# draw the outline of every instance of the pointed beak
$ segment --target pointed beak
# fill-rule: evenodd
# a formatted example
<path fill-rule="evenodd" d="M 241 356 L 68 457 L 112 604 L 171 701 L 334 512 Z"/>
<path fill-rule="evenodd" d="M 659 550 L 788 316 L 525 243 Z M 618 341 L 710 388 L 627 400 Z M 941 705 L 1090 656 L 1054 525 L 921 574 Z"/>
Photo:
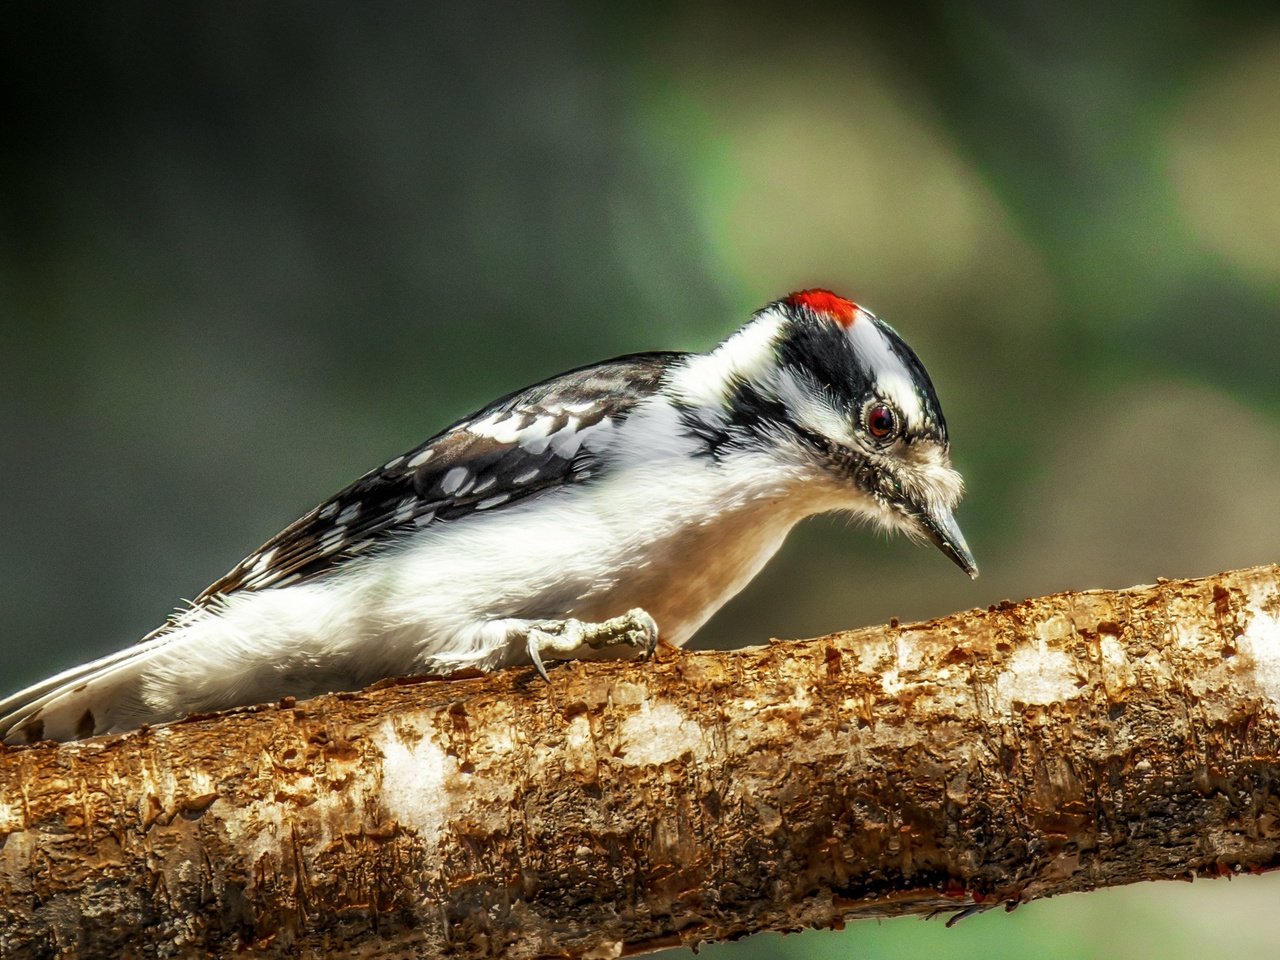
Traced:
<path fill-rule="evenodd" d="M 940 508 L 922 510 L 915 514 L 915 518 L 931 541 L 973 579 L 978 578 L 978 567 L 950 509 Z"/>

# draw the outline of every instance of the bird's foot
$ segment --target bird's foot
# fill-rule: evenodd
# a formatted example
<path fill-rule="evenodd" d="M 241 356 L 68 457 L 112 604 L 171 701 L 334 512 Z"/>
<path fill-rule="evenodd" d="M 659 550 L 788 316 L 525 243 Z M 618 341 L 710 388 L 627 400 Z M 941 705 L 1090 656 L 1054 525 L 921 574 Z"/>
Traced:
<path fill-rule="evenodd" d="M 543 654 L 569 659 L 583 647 L 594 650 L 614 646 L 627 646 L 639 650 L 647 658 L 653 655 L 658 639 L 658 625 L 644 609 L 635 608 L 623 614 L 598 623 L 569 619 L 558 621 L 539 621 L 529 626 L 526 632 L 526 647 L 529 658 L 541 677 L 549 682 L 549 678 L 543 662 Z"/>

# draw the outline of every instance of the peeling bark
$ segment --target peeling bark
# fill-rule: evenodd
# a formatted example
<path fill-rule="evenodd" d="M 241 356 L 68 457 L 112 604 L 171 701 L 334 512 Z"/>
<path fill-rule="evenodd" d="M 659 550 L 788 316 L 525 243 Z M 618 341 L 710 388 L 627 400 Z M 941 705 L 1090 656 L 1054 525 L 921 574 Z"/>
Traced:
<path fill-rule="evenodd" d="M 729 653 L 664 653 L 654 664 L 582 663 L 557 668 L 548 687 L 524 669 L 476 679 L 402 684 L 184 722 L 75 744 L 7 749 L 0 756 L 0 951 L 6 957 L 232 955 L 605 957 L 768 930 L 837 925 L 848 919 L 1010 903 L 1141 880 L 1262 870 L 1280 865 L 1280 566 L 1128 590 L 1057 595 L 912 625 L 892 625 Z"/>

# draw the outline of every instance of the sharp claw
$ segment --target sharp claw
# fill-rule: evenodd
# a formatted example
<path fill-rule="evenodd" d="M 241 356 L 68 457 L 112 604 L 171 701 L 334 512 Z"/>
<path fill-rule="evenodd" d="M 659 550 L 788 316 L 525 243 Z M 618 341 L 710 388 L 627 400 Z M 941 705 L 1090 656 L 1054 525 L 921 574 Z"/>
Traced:
<path fill-rule="evenodd" d="M 527 650 L 533 665 L 540 676 L 544 681 L 550 684 L 550 678 L 545 668 L 535 641 L 530 637 L 527 643 Z"/>
<path fill-rule="evenodd" d="M 647 639 L 645 653 L 645 659 L 652 659 L 656 651 L 659 638 L 659 629 L 655 620 L 644 610 L 638 608 L 630 612 L 635 620 L 643 626 Z"/>

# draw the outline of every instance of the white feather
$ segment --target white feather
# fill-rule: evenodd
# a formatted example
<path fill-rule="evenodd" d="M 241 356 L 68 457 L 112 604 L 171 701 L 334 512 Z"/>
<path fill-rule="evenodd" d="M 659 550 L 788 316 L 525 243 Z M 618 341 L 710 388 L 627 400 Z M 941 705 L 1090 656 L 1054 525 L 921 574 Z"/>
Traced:
<path fill-rule="evenodd" d="M 409 534 L 341 564 L 321 579 L 298 584 L 296 572 L 268 590 L 241 590 L 182 615 L 173 626 L 132 648 L 73 669 L 0 702 L 0 735 L 11 741 L 32 733 L 61 739 L 119 730 L 243 704 L 363 686 L 381 677 L 495 668 L 528 661 L 522 627 L 541 620 L 604 621 L 638 607 L 656 619 L 665 640 L 680 645 L 765 565 L 796 521 L 815 513 L 843 508 L 885 526 L 912 527 L 892 509 L 827 469 L 781 433 L 773 444 L 725 448 L 716 459 L 684 427 L 689 411 L 713 425 L 735 386 L 749 380 L 762 394 L 777 397 L 808 428 L 843 444 L 855 442 L 853 423 L 834 406 L 821 386 L 778 368 L 776 346 L 785 317 L 770 307 L 710 354 L 689 357 L 669 372 L 667 391 L 640 402 L 624 420 L 577 427 L 592 405 L 563 403 L 519 430 L 520 417 L 490 416 L 466 429 L 526 450 L 573 457 L 585 446 L 597 459 L 576 472 L 578 481 L 509 504 L 512 490 L 499 491 L 458 520 L 432 524 L 433 512 L 417 516 Z M 911 419 L 923 415 L 909 375 L 875 324 L 859 316 L 849 333 L 876 371 L 877 385 Z M 961 487 L 941 445 L 920 443 L 898 466 L 897 475 L 921 503 L 954 504 Z M 339 550 L 360 505 L 349 505 L 320 543 L 321 550 Z M 477 481 L 470 469 L 456 465 L 440 480 L 443 493 L 462 495 Z M 397 505 L 396 519 L 408 519 L 417 503 L 410 497 Z M 432 456 L 428 448 L 407 461 L 416 470 Z M 517 484 L 538 479 L 535 470 L 512 479 Z M 552 426 L 566 413 L 570 422 L 553 433 Z M 319 515 L 333 517 L 337 504 L 328 504 Z"/>
<path fill-rule="evenodd" d="M 451 672 L 467 666 L 491 669 L 528 660 L 523 643 L 493 622 L 569 618 L 598 622 L 642 606 L 658 621 L 665 640 L 681 645 L 774 554 L 795 521 L 836 504 L 828 488 L 766 453 L 741 454 L 722 463 L 694 455 L 692 441 L 673 428 L 674 411 L 666 403 L 646 403 L 614 431 L 610 470 L 591 484 L 571 484 L 501 510 L 474 513 L 461 522 L 431 525 L 399 545 L 347 563 L 321 580 L 261 591 L 241 591 L 191 613 L 177 626 L 153 640 L 67 675 L 79 684 L 51 682 L 44 697 L 0 721 L 0 729 L 11 730 L 38 707 L 44 735 L 62 739 L 83 734 L 85 711 L 91 711 L 94 732 L 106 732 L 246 703 L 360 687 L 383 676 Z"/>
<path fill-rule="evenodd" d="M 913 383 L 910 371 L 891 347 L 880 326 L 867 317 L 860 316 L 849 328 L 849 336 L 860 355 L 864 357 L 870 369 L 875 370 L 875 381 L 880 394 L 893 402 L 906 418 L 909 425 L 919 425 L 923 419 L 924 413 L 919 395 Z"/>
<path fill-rule="evenodd" d="M 709 353 L 691 357 L 688 363 L 674 373 L 671 378 L 672 389 L 685 403 L 713 411 L 723 406 L 733 388 L 744 380 L 760 383 L 772 375 L 772 368 L 777 361 L 774 346 L 780 335 L 785 318 L 775 306 L 760 312 L 747 324 Z"/>

